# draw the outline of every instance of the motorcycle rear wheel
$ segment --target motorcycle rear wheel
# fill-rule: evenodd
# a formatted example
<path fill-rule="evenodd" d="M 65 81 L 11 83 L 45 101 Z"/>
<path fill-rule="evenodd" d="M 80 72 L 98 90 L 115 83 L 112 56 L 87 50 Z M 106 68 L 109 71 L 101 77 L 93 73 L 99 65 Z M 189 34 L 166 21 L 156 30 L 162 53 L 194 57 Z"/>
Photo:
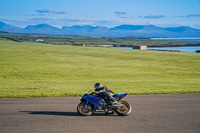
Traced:
<path fill-rule="evenodd" d="M 89 103 L 84 106 L 83 107 L 83 102 L 79 102 L 81 103 L 77 106 L 77 111 L 80 115 L 84 116 L 88 116 L 92 114 L 92 105 Z"/>
<path fill-rule="evenodd" d="M 132 107 L 131 106 L 128 102 L 121 100 L 118 102 L 123 105 L 123 107 L 119 107 L 114 109 L 117 114 L 121 116 L 126 116 L 130 114 L 132 110 Z"/>

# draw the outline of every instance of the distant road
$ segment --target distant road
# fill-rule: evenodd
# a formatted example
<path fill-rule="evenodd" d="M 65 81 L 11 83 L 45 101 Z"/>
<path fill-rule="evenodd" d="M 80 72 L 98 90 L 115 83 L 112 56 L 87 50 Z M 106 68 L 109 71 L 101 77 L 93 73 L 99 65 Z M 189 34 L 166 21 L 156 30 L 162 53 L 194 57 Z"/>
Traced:
<path fill-rule="evenodd" d="M 125 117 L 121 116 L 113 115 L 95 115 L 87 117 L 79 116 L 76 111 L 76 106 L 78 105 L 80 97 L 73 97 L 51 98 L 38 98 L 16 99 L 0 99 L 0 132 L 3 133 L 79 133 L 126 133 L 200 133 L 200 94 L 174 94 L 170 95 L 136 95 L 128 96 L 124 99 L 131 103 L 133 110 L 130 115 Z"/>

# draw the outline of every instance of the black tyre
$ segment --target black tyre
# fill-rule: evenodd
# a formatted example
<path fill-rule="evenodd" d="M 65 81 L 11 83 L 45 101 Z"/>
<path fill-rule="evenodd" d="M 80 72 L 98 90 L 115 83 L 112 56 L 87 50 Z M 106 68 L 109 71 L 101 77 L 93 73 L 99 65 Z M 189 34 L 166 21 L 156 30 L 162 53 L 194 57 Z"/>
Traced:
<path fill-rule="evenodd" d="M 84 106 L 82 101 L 81 103 L 80 101 L 80 103 L 77 107 L 77 111 L 80 115 L 87 116 L 91 115 L 92 113 L 93 108 L 91 104 L 89 103 Z"/>
<path fill-rule="evenodd" d="M 127 102 L 122 100 L 118 102 L 121 102 L 119 103 L 123 105 L 123 107 L 118 107 L 114 109 L 117 114 L 121 116 L 126 116 L 130 114 L 132 110 L 132 108 L 130 104 Z"/>

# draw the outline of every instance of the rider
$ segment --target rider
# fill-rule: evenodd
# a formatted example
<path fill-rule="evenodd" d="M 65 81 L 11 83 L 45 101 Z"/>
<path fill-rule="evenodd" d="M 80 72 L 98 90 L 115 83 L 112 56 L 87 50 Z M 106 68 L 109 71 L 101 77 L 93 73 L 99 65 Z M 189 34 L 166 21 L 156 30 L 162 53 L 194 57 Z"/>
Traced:
<path fill-rule="evenodd" d="M 112 98 L 114 97 L 112 96 L 116 94 L 111 90 L 109 90 L 106 86 L 102 86 L 102 84 L 101 83 L 97 83 L 94 85 L 95 91 L 96 94 L 104 99 L 110 103 L 112 100 L 112 105 L 114 105 L 118 102 L 114 99 L 116 98 Z"/>

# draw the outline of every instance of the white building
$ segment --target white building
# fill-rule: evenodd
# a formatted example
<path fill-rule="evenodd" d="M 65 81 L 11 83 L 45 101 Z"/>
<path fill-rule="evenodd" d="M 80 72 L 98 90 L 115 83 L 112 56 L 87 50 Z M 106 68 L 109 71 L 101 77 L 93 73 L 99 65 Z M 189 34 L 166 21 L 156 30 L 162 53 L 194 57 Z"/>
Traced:
<path fill-rule="evenodd" d="M 45 40 L 41 39 L 36 39 L 35 41 L 39 42 L 43 42 Z"/>

